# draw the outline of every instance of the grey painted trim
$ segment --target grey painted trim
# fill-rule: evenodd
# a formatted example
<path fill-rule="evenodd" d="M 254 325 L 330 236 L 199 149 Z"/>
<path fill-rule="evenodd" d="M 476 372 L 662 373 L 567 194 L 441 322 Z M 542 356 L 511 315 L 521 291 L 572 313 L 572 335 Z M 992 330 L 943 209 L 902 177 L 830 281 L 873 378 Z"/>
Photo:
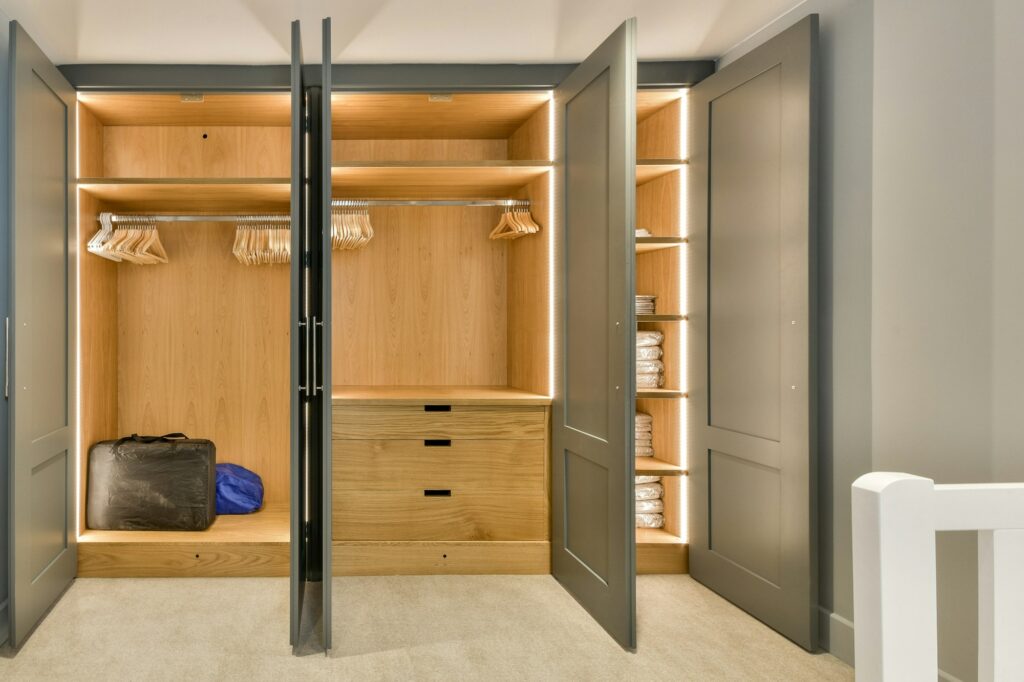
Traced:
<path fill-rule="evenodd" d="M 0 646 L 5 645 L 8 641 L 10 633 L 10 625 L 9 600 L 5 599 L 1 605 L 0 603 Z"/>
<path fill-rule="evenodd" d="M 335 64 L 332 69 L 333 90 L 356 90 L 360 91 L 487 90 L 552 89 L 576 68 L 576 64 Z M 256 91 L 289 90 L 291 81 L 289 65 L 217 65 L 131 64 L 68 64 L 58 67 L 66 79 L 79 91 Z M 639 62 L 638 67 L 638 86 L 644 88 L 691 86 L 715 72 L 715 63 L 711 60 Z M 303 79 L 308 86 L 321 83 L 321 65 L 303 66 Z"/>
<path fill-rule="evenodd" d="M 320 191 L 320 235 L 321 273 L 313 279 L 320 282 L 321 345 L 320 366 L 317 370 L 322 386 L 319 398 L 321 413 L 320 453 L 321 461 L 321 515 L 322 589 L 323 647 L 326 655 L 332 647 L 332 464 L 332 352 L 332 172 L 332 104 L 329 92 L 324 92 L 321 99 L 320 142 L 321 146 Z M 321 82 L 330 82 L 332 77 L 331 18 L 323 18 L 322 23 L 322 53 L 323 57 Z"/>
<path fill-rule="evenodd" d="M 301 477 L 302 437 L 303 431 L 300 427 L 300 397 L 298 392 L 300 367 L 300 314 L 301 258 L 292 258 L 290 265 L 290 351 L 289 404 L 290 424 L 289 428 L 290 464 L 290 625 L 289 629 L 290 643 L 295 648 L 299 642 L 302 606 L 301 544 L 303 516 L 301 512 L 302 488 Z M 295 20 L 291 25 L 292 64 L 290 68 L 291 94 L 291 197 L 292 253 L 301 253 L 301 237 L 303 209 L 303 133 L 302 120 L 304 111 L 301 63 L 301 32 L 299 22 Z"/>
<path fill-rule="evenodd" d="M 823 607 L 819 607 L 819 646 L 846 663 L 852 666 L 854 665 L 854 626 L 852 622 L 838 614 L 829 611 Z"/>
<path fill-rule="evenodd" d="M 10 574 L 10 498 L 8 486 L 10 442 L 9 437 L 8 400 L 0 395 L 0 599 L 4 603 L 0 609 L 0 645 L 8 640 L 10 629 L 10 613 L 9 608 Z M 4 14 L 0 13 L 0 88 L 4 101 L 0 106 L 0 207 L 9 206 L 10 170 L 11 160 L 9 156 L 10 139 L 9 118 L 13 100 L 10 89 L 9 36 L 9 22 Z M 10 214 L 6 209 L 0 209 L 0 332 L 2 332 L 5 318 L 9 315 L 9 285 L 12 271 L 10 257 Z M 1 353 L 6 353 L 6 339 L 0 336 Z M 1 371 L 6 374 L 7 368 L 5 362 Z"/>

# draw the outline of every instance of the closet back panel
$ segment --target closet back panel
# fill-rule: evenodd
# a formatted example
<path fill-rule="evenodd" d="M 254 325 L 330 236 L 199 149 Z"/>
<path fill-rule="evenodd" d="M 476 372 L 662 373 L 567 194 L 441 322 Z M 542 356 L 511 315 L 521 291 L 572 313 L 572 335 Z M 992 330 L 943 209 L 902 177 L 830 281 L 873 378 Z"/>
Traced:
<path fill-rule="evenodd" d="M 401 162 L 416 159 L 427 161 L 477 161 L 504 160 L 508 158 L 508 142 L 504 139 L 380 139 L 362 140 L 343 139 L 332 141 L 332 160 L 335 164 L 354 161 Z"/>
<path fill-rule="evenodd" d="M 486 238 L 498 218 L 496 209 L 453 207 L 381 207 L 370 209 L 375 236 L 363 250 L 333 252 L 333 378 L 335 384 L 360 385 L 506 385 L 507 245 Z"/>
<path fill-rule="evenodd" d="M 219 178 L 289 177 L 290 173 L 290 127 L 202 126 L 108 126 L 103 129 L 103 176 L 110 178 L 166 178 L 182 177 Z"/>
<path fill-rule="evenodd" d="M 282 266 L 242 266 L 231 254 L 235 231 L 230 223 L 180 223 L 160 228 L 160 237 L 170 256 L 169 264 L 156 266 L 117 265 L 117 315 L 118 433 L 158 434 L 180 430 L 194 438 L 209 438 L 217 444 L 217 461 L 237 463 L 254 471 L 263 477 L 267 504 L 287 503 L 289 495 L 288 415 L 289 383 L 289 270 Z"/>

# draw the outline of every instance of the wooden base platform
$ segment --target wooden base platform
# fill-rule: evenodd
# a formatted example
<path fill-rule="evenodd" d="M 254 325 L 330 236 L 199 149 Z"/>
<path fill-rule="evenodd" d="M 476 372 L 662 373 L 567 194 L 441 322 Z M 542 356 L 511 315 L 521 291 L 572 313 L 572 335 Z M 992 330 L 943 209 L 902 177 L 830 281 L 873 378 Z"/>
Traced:
<path fill-rule="evenodd" d="M 436 541 L 429 542 L 409 541 L 384 542 L 380 541 L 334 541 L 333 546 L 333 575 L 338 576 L 410 575 L 511 575 L 550 574 L 550 543 L 546 541 Z"/>
<path fill-rule="evenodd" d="M 201 532 L 163 531 L 109 531 L 87 530 L 78 539 L 78 577 L 264 577 L 285 576 L 289 575 L 290 557 L 289 538 L 290 532 L 289 509 L 285 506 L 267 507 L 252 515 L 220 515 L 210 528 Z"/>
<path fill-rule="evenodd" d="M 660 529 L 646 529 L 636 528 L 637 557 L 637 574 L 675 574 L 688 573 L 688 545 L 680 538 Z"/>

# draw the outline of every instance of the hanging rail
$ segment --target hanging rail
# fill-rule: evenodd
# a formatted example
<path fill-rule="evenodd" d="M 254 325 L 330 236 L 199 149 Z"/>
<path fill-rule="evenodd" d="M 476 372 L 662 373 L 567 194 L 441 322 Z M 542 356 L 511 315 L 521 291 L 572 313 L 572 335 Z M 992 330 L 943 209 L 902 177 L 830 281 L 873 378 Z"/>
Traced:
<path fill-rule="evenodd" d="M 496 199 L 444 199 L 440 200 L 428 199 L 334 199 L 331 207 L 338 208 L 379 207 L 386 206 L 448 206 L 526 208 L 530 206 L 530 200 Z M 197 215 L 163 214 L 144 215 L 138 214 L 110 214 L 111 223 L 128 223 L 151 222 L 167 223 L 174 222 L 235 222 L 247 223 L 272 222 L 277 223 L 289 221 L 291 217 L 287 214 L 219 214 Z"/>

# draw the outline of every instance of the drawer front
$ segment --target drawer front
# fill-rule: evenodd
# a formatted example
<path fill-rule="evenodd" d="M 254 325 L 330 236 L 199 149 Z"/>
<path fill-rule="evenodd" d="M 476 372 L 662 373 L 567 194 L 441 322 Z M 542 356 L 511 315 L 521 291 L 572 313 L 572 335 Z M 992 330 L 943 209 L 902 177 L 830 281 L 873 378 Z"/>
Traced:
<path fill-rule="evenodd" d="M 435 406 L 419 405 L 384 406 L 354 405 L 340 405 L 333 408 L 333 439 L 455 439 L 500 440 L 515 439 L 540 440 L 546 438 L 546 407 L 515 407 L 468 405 Z"/>
<path fill-rule="evenodd" d="M 428 444 L 421 440 L 347 440 L 333 443 L 333 539 L 338 540 L 546 540 L 548 536 L 548 506 L 545 442 L 541 440 L 495 441 L 452 440 Z"/>

